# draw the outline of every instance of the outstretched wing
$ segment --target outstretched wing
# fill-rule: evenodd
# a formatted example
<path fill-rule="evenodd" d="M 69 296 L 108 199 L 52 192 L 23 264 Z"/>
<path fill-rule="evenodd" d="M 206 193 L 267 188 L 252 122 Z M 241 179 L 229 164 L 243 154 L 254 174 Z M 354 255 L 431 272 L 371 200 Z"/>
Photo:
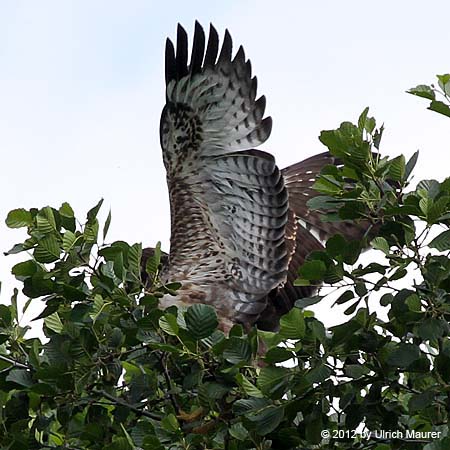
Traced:
<path fill-rule="evenodd" d="M 285 280 L 289 254 L 285 241 L 285 230 L 288 214 L 288 196 L 281 173 L 271 155 L 251 148 L 264 142 L 269 136 L 271 129 L 271 117 L 264 118 L 265 97 L 256 98 L 257 77 L 251 77 L 251 66 L 241 46 L 233 59 L 231 37 L 226 30 L 220 54 L 217 31 L 211 26 L 207 45 L 202 27 L 196 22 L 191 58 L 188 65 L 188 45 L 186 31 L 179 25 L 176 50 L 169 39 L 166 46 L 166 92 L 167 102 L 161 117 L 161 139 L 171 205 L 171 238 L 170 261 L 165 277 L 183 282 L 180 295 L 183 301 L 213 302 L 222 316 L 233 322 L 252 323 L 264 308 L 267 294 Z"/>
<path fill-rule="evenodd" d="M 357 223 L 353 221 L 329 222 L 322 221 L 320 213 L 309 209 L 306 203 L 313 197 L 319 195 L 312 187 L 322 169 L 327 165 L 335 165 L 339 166 L 343 163 L 328 152 L 324 152 L 282 169 L 282 173 L 289 196 L 289 206 L 292 215 L 287 226 L 286 237 L 294 237 L 291 241 L 294 245 L 289 263 L 286 283 L 269 293 L 267 306 L 258 319 L 257 323 L 259 328 L 267 330 L 273 330 L 277 328 L 279 323 L 279 318 L 293 307 L 297 299 L 312 295 L 316 289 L 310 286 L 295 286 L 294 282 L 298 277 L 298 269 L 305 261 L 308 255 L 313 251 L 325 249 L 322 242 L 336 234 L 342 234 L 348 241 L 361 239 L 368 233 L 373 234 L 374 230 L 370 230 L 370 223 L 362 220 Z"/>

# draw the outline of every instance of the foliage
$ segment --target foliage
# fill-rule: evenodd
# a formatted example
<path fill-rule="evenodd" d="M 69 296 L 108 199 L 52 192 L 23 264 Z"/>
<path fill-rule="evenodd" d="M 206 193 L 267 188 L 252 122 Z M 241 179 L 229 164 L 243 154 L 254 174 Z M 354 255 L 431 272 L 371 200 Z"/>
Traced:
<path fill-rule="evenodd" d="M 37 318 L 42 319 L 45 338 L 28 338 L 20 319 L 16 290 L 9 305 L 0 305 L 0 448 L 5 450 L 40 449 L 191 449 L 369 449 L 415 449 L 438 450 L 448 448 L 448 416 L 450 405 L 450 258 L 450 181 L 424 180 L 408 191 L 417 153 L 407 162 L 403 155 L 389 159 L 378 154 L 383 131 L 365 109 L 356 125 L 345 121 L 337 130 L 323 131 L 319 139 L 344 165 L 325 167 L 314 188 L 321 194 L 310 200 L 310 207 L 322 211 L 325 220 L 368 221 L 372 230 L 360 241 L 348 242 L 339 234 L 328 239 L 325 250 L 311 254 L 299 273 L 301 285 L 328 283 L 339 293 L 336 303 L 347 305 L 348 321 L 328 329 L 306 308 L 322 300 L 321 290 L 314 297 L 299 299 L 295 308 L 282 318 L 279 332 L 244 331 L 236 325 L 227 336 L 217 329 L 216 312 L 207 305 L 195 305 L 185 309 L 158 310 L 158 299 L 177 290 L 178 284 L 163 285 L 158 276 L 161 255 L 158 249 L 145 265 L 153 284 L 144 287 L 141 278 L 142 245 L 122 242 L 104 243 L 111 219 L 109 214 L 101 234 L 97 216 L 102 202 L 89 211 L 84 225 L 80 225 L 67 202 L 59 208 L 17 209 L 9 213 L 5 223 L 11 228 L 25 227 L 29 237 L 7 253 L 25 252 L 28 258 L 12 267 L 12 272 L 22 284 L 27 301 L 23 310 L 38 299 L 46 305 Z M 418 86 L 408 92 L 431 100 L 431 109 L 447 115 L 450 74 L 438 77 L 444 100 L 437 106 L 434 86 Z M 381 256 L 380 262 L 360 263 L 359 255 L 368 245 Z M 378 318 L 373 305 L 388 307 L 389 322 Z M 392 437 L 374 434 L 379 430 L 403 432 Z M 433 443 L 420 432 L 437 431 Z M 415 281 L 404 284 L 414 269 Z M 411 437 L 406 430 L 419 432 Z"/>

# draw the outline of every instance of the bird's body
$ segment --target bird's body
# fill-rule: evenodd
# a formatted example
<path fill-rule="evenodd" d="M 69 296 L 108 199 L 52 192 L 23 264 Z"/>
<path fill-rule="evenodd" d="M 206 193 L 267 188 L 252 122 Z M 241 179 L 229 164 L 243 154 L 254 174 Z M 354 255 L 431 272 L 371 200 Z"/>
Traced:
<path fill-rule="evenodd" d="M 310 251 L 324 248 L 307 228 L 311 225 L 326 237 L 338 232 L 358 236 L 362 230 L 341 224 L 322 224 L 319 215 L 308 211 L 306 202 L 314 193 L 311 188 L 316 176 L 324 165 L 337 162 L 326 152 L 280 171 L 271 154 L 253 149 L 269 137 L 272 124 L 271 117 L 264 118 L 265 97 L 256 98 L 256 78 L 251 76 L 251 66 L 241 46 L 233 59 L 231 38 L 227 30 L 220 52 L 217 31 L 211 26 L 207 45 L 202 27 L 196 23 L 191 56 L 188 65 L 188 47 L 186 31 L 179 25 L 176 50 L 169 39 L 166 45 L 166 103 L 161 116 L 160 134 L 171 207 L 171 245 L 168 263 L 163 269 L 162 278 L 166 281 L 179 281 L 182 285 L 175 296 L 164 296 L 160 306 L 200 303 L 210 304 L 216 308 L 222 328 L 227 331 L 236 322 L 248 327 L 254 324 L 266 329 L 276 329 L 280 315 L 291 309 L 296 299 L 310 294 L 313 288 L 293 286 L 297 270 Z"/>

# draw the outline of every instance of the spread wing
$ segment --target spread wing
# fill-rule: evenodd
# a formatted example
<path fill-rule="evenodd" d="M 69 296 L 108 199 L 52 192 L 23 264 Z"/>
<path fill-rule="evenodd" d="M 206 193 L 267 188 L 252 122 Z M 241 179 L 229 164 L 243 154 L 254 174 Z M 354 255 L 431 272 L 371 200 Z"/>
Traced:
<path fill-rule="evenodd" d="M 290 253 L 291 257 L 289 263 L 286 283 L 270 292 L 266 308 L 258 319 L 257 323 L 259 328 L 267 330 L 277 329 L 279 322 L 279 318 L 293 307 L 297 299 L 312 295 L 316 289 L 310 286 L 295 286 L 294 282 L 298 277 L 298 269 L 305 261 L 308 255 L 313 251 L 325 249 L 322 242 L 336 234 L 341 234 L 349 241 L 362 239 L 369 231 L 372 235 L 375 230 L 370 230 L 369 222 L 362 220 L 358 222 L 323 222 L 320 213 L 308 209 L 307 202 L 313 197 L 320 194 L 311 187 L 325 165 L 335 165 L 339 166 L 343 163 L 328 152 L 324 152 L 282 169 L 282 173 L 289 196 L 289 205 L 291 214 L 286 230 L 287 242 L 292 242 L 293 248 Z"/>
<path fill-rule="evenodd" d="M 202 27 L 196 23 L 191 56 L 188 65 L 188 45 L 186 33 L 182 27 L 178 27 L 176 50 L 169 39 L 166 46 L 166 105 L 162 113 L 160 132 L 171 206 L 171 242 L 169 266 L 165 275 L 169 280 L 182 282 L 181 297 L 183 301 L 213 302 L 221 316 L 235 322 L 252 323 L 265 307 L 268 293 L 285 280 L 290 254 L 284 238 L 288 214 L 288 196 L 281 173 L 271 155 L 251 148 L 263 143 L 269 136 L 271 129 L 271 117 L 264 118 L 265 97 L 256 98 L 257 80 L 251 74 L 251 66 L 241 46 L 233 59 L 231 37 L 226 30 L 220 53 L 217 31 L 211 26 L 207 45 Z"/>

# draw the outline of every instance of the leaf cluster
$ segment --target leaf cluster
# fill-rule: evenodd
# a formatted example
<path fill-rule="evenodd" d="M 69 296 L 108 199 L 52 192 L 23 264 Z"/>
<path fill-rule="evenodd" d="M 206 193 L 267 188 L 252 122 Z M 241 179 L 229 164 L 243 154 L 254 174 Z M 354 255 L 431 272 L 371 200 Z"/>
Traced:
<path fill-rule="evenodd" d="M 449 447 L 448 422 L 450 403 L 450 262 L 450 181 L 423 180 L 411 189 L 412 172 L 419 156 L 387 158 L 380 155 L 382 129 L 365 109 L 355 124 L 344 122 L 338 129 L 323 131 L 319 139 L 342 164 L 325 167 L 314 186 L 318 193 L 308 205 L 322 214 L 325 221 L 347 222 L 369 231 L 352 242 L 337 234 L 327 241 L 323 251 L 313 252 L 299 271 L 298 285 L 329 284 L 337 293 L 336 304 L 345 305 L 348 321 L 328 329 L 307 308 L 323 300 L 323 293 L 297 300 L 296 307 L 281 319 L 279 332 L 246 331 L 238 324 L 226 335 L 219 330 L 216 311 L 209 305 L 159 309 L 159 298 L 177 293 L 178 283 L 164 284 L 160 278 L 162 256 L 159 244 L 143 266 L 142 246 L 121 241 L 105 243 L 111 219 L 110 213 L 100 232 L 98 216 L 102 201 L 90 210 L 81 224 L 70 206 L 11 210 L 5 221 L 10 228 L 26 228 L 27 238 L 6 253 L 22 253 L 26 258 L 11 269 L 21 283 L 26 302 L 21 308 L 17 290 L 8 305 L 0 305 L 0 448 L 5 450 L 40 449 L 144 450 L 183 449 L 263 450 L 330 449 L 410 449 L 443 450 Z M 418 438 L 386 438 L 356 433 L 338 434 L 332 432 L 359 430 L 437 431 L 440 437 L 432 442 Z M 41 304 L 42 337 L 29 338 L 20 318 L 31 304 Z M 409 91 L 435 102 L 435 88 L 420 86 Z M 361 263 L 360 254 L 368 248 L 381 257 L 375 262 Z M 450 76 L 439 77 L 445 104 Z M 380 305 L 388 310 L 388 321 L 377 315 Z M 444 107 L 430 108 L 442 113 Z"/>

